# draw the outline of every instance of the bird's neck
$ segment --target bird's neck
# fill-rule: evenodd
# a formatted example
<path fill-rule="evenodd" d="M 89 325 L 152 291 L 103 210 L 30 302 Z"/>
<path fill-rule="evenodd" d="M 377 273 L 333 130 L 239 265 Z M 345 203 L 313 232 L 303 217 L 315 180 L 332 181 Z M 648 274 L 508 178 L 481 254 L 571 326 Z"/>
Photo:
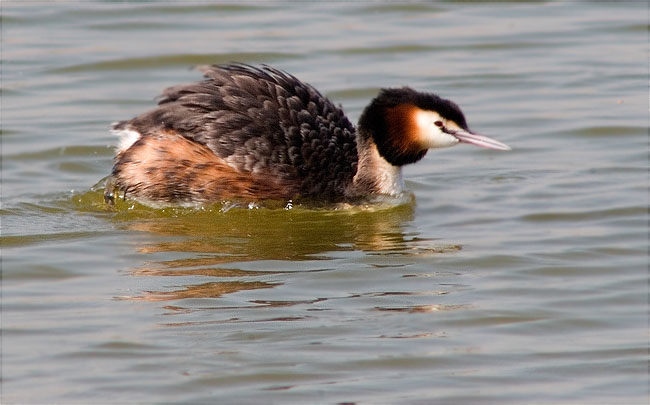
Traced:
<path fill-rule="evenodd" d="M 350 194 L 358 195 L 379 194 L 384 194 L 394 196 L 398 195 L 404 191 L 404 185 L 401 167 L 392 165 L 381 156 L 376 145 L 371 136 L 361 129 L 357 133 L 357 151 L 358 155 L 357 170 L 353 180 L 352 189 Z"/>

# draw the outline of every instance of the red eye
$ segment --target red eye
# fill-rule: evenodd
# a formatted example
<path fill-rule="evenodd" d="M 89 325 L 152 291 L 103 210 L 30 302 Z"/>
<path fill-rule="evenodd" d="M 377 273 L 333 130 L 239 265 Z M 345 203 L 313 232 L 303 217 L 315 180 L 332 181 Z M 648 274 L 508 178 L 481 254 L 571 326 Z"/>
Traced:
<path fill-rule="evenodd" d="M 435 121 L 434 124 L 439 127 L 443 127 L 443 122 L 441 121 Z"/>

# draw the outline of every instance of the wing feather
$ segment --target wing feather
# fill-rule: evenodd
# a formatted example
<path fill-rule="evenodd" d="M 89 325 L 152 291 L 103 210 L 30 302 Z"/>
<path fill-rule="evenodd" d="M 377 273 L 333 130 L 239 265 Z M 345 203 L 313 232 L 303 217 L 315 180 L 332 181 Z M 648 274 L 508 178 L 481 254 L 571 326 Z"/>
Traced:
<path fill-rule="evenodd" d="M 114 129 L 133 130 L 145 136 L 163 130 L 172 130 L 190 140 L 205 145 L 217 156 L 239 171 L 274 175 L 283 181 L 297 183 L 303 195 L 341 194 L 356 172 L 356 144 L 354 128 L 342 111 L 313 87 L 284 72 L 268 66 L 257 67 L 241 64 L 201 66 L 197 68 L 206 76 L 203 81 L 169 87 L 162 92 L 157 108 L 132 119 L 117 124 Z"/>

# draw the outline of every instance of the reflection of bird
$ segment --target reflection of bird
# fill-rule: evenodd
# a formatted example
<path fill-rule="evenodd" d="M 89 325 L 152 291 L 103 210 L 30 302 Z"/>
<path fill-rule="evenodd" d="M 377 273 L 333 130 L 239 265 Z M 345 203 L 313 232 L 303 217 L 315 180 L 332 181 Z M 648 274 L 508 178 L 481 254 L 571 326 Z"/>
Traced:
<path fill-rule="evenodd" d="M 403 189 L 401 166 L 419 161 L 430 148 L 448 147 L 463 142 L 494 149 L 510 149 L 502 143 L 470 132 L 462 112 L 456 104 L 432 94 L 417 92 L 409 88 L 383 89 L 363 112 L 356 130 L 341 110 L 311 86 L 284 72 L 267 66 L 260 68 L 240 64 L 200 67 L 206 78 L 200 82 L 175 86 L 165 90 L 157 108 L 132 119 L 115 124 L 114 130 L 122 137 L 106 196 L 111 200 L 113 188 L 141 201 L 157 204 L 181 204 L 219 201 L 234 198 L 261 200 L 304 198 L 328 201 L 341 201 L 374 194 L 398 195 Z"/>

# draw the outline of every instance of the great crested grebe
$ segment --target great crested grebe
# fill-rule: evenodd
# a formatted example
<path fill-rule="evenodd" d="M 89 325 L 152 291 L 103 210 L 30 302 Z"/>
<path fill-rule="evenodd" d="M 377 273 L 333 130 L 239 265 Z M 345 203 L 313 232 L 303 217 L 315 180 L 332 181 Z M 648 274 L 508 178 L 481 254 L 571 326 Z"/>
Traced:
<path fill-rule="evenodd" d="M 409 87 L 382 89 L 362 113 L 356 130 L 341 110 L 314 88 L 289 74 L 268 66 L 257 67 L 241 64 L 198 67 L 205 77 L 204 81 L 174 86 L 164 90 L 157 107 L 130 120 L 117 123 L 112 128 L 121 138 L 110 180 L 106 188 L 106 200 L 112 202 L 114 190 L 142 202 L 156 205 L 208 203 L 232 199 L 260 200 L 271 199 L 287 200 L 301 198 L 330 202 L 344 201 L 379 194 L 398 196 L 403 190 L 401 166 L 419 161 L 429 149 L 452 146 L 458 143 L 468 143 L 487 148 L 505 150 L 511 149 L 503 143 L 471 132 L 460 109 L 455 103 L 432 94 L 416 92 Z"/>

